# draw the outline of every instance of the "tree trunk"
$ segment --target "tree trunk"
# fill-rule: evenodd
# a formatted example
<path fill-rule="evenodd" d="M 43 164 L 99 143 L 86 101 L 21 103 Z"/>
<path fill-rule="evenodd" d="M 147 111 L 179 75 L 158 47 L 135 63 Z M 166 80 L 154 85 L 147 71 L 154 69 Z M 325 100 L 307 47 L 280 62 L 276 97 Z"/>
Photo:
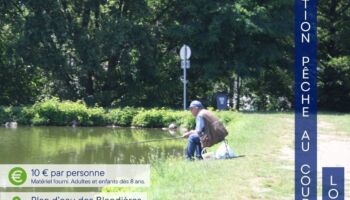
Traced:
<path fill-rule="evenodd" d="M 87 75 L 88 75 L 87 79 L 86 88 L 86 93 L 89 95 L 94 95 L 93 82 L 93 72 L 91 71 L 89 71 Z"/>
<path fill-rule="evenodd" d="M 235 101 L 234 97 L 235 91 L 234 92 L 235 86 L 235 79 L 236 78 L 233 77 L 229 78 L 229 98 L 228 96 L 229 100 L 229 106 L 232 108 L 234 108 L 234 101 Z"/>
<path fill-rule="evenodd" d="M 240 107 L 240 96 L 241 84 L 241 80 L 239 76 L 237 76 L 237 90 L 236 105 L 236 110 L 239 111 Z"/>
<path fill-rule="evenodd" d="M 111 55 L 108 60 L 107 71 L 107 77 L 105 82 L 103 86 L 102 85 L 102 90 L 104 91 L 108 91 L 112 89 L 112 88 L 116 86 L 116 80 L 117 76 L 116 69 L 115 70 L 118 60 L 116 55 Z"/>

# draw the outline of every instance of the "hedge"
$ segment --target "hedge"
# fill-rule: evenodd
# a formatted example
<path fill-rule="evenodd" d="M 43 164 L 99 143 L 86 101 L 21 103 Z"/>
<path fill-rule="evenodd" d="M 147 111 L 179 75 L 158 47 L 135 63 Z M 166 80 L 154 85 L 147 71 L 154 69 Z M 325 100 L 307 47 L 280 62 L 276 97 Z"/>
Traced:
<path fill-rule="evenodd" d="M 84 102 L 80 101 L 75 102 L 69 101 L 61 101 L 56 98 L 50 98 L 36 103 L 32 106 L 14 107 L 0 107 L 0 123 L 3 124 L 10 121 L 15 121 L 22 125 L 37 125 L 60 126 L 68 126 L 74 124 L 81 126 L 102 126 L 111 125 L 127 127 L 131 126 L 153 128 L 167 127 L 169 124 L 173 123 L 186 128 L 193 128 L 195 125 L 195 118 L 187 111 L 179 111 L 163 108 L 158 108 L 150 109 L 127 107 L 123 108 L 105 109 L 101 107 L 88 107 Z M 237 115 L 232 112 L 215 112 L 224 123 L 227 123 L 235 119 Z"/>

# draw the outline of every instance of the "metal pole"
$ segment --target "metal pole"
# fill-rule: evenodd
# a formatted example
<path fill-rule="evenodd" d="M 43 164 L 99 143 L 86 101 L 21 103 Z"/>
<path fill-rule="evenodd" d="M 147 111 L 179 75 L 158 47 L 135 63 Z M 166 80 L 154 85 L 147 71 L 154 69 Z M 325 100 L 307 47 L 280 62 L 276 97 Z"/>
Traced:
<path fill-rule="evenodd" d="M 183 104 L 184 106 L 184 110 L 186 110 L 186 87 L 187 79 L 186 75 L 187 63 L 187 48 L 185 48 L 185 57 L 184 72 L 184 100 Z"/>
<path fill-rule="evenodd" d="M 186 73 L 186 63 L 185 65 L 183 71 L 183 75 L 184 79 L 183 81 L 184 85 L 183 92 L 184 92 L 183 96 L 184 96 L 183 102 L 184 110 L 186 110 L 186 84 L 187 80 Z M 186 62 L 186 60 L 184 61 Z"/>

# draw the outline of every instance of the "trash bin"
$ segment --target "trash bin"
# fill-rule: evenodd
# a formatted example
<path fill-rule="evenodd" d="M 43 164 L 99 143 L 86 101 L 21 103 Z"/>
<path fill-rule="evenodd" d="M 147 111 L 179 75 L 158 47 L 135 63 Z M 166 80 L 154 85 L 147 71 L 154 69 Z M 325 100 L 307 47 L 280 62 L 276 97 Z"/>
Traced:
<path fill-rule="evenodd" d="M 217 104 L 217 109 L 220 110 L 227 110 L 228 108 L 228 95 L 224 93 L 219 93 L 221 94 L 217 94 L 216 98 Z"/>

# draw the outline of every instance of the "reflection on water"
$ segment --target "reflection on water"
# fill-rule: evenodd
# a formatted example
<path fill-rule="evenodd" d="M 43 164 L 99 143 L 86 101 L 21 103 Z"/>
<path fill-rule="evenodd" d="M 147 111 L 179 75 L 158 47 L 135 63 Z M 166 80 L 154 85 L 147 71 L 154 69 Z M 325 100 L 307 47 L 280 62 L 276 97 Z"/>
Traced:
<path fill-rule="evenodd" d="M 175 136 L 165 131 L 150 129 L 134 129 L 108 128 L 96 127 L 92 128 L 50 127 L 20 127 L 16 129 L 8 129 L 0 127 L 0 164 L 126 164 L 149 163 L 157 159 L 163 159 L 169 157 L 182 157 L 186 144 L 186 140 L 166 140 L 162 141 L 137 144 L 129 144 L 141 141 L 152 140 L 173 137 Z M 8 188 L 4 189 L 0 189 L 0 191 L 39 191 L 43 192 L 48 191 L 63 191 L 67 192 L 78 191 L 90 191 L 88 192 L 101 191 L 97 188 L 52 188 L 48 189 L 42 188 Z"/>
<path fill-rule="evenodd" d="M 154 159 L 165 158 L 171 156 L 182 156 L 186 145 L 184 140 L 166 140 L 162 141 L 137 144 L 129 144 L 137 141 L 141 141 L 175 137 L 164 131 L 151 129 L 143 130 L 138 129 L 88 128 L 54 127 L 21 127 L 16 129 L 10 129 L 0 128 L 0 164 L 13 164 L 17 163 L 22 164 L 80 164 L 118 164 L 149 163 Z"/>

